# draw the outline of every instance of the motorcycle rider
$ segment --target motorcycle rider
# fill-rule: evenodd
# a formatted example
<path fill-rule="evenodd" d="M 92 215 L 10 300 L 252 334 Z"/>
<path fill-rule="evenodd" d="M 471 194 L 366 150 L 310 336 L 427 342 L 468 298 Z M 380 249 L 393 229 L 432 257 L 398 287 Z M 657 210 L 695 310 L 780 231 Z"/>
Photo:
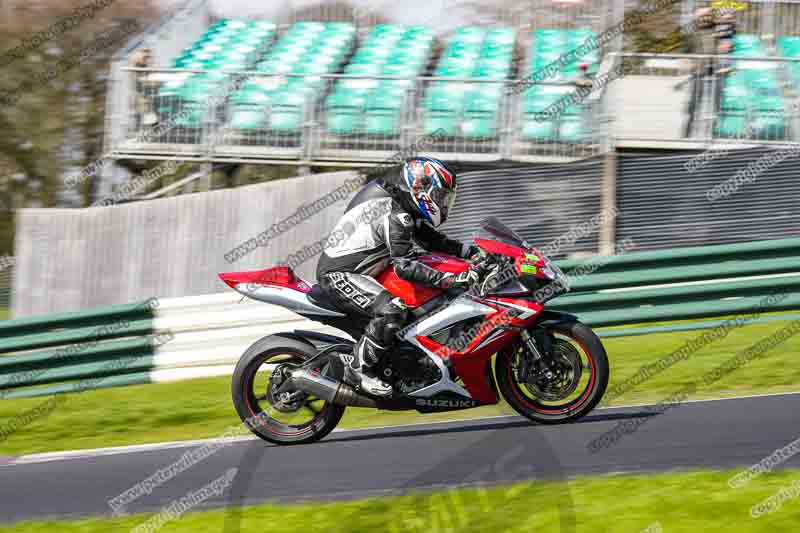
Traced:
<path fill-rule="evenodd" d="M 480 249 L 449 238 L 435 229 L 445 222 L 456 197 L 456 174 L 441 160 L 425 157 L 407 159 L 401 167 L 366 185 L 353 198 L 331 234 L 346 236 L 323 251 L 317 266 L 317 279 L 321 287 L 342 310 L 371 318 L 364 333 L 355 346 L 353 355 L 344 354 L 345 380 L 350 385 L 376 396 L 389 396 L 392 391 L 392 387 L 379 379 L 371 370 L 392 347 L 406 320 L 407 308 L 400 298 L 395 297 L 374 278 L 392 263 L 396 274 L 402 279 L 438 288 L 469 287 L 478 281 L 479 275 L 473 268 L 458 274 L 444 273 L 431 268 L 409 255 L 414 243 L 427 250 L 438 251 L 464 259 L 471 259 L 482 253 Z"/>

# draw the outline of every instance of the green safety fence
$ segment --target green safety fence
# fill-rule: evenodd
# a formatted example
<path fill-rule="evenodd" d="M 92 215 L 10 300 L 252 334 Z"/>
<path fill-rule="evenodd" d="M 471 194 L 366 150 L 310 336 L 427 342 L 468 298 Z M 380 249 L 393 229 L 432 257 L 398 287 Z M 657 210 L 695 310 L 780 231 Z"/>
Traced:
<path fill-rule="evenodd" d="M 0 397 L 6 398 L 23 397 L 99 388 L 121 384 L 131 384 L 130 376 L 153 369 L 153 358 L 157 347 L 165 342 L 165 333 L 155 330 L 155 310 L 159 304 L 158 299 L 152 298 L 143 302 L 102 307 L 79 312 L 63 313 L 0 322 Z M 56 387 L 41 387 L 55 382 Z"/>
<path fill-rule="evenodd" d="M 571 292 L 558 297 L 551 302 L 549 307 L 580 315 L 581 320 L 594 327 L 707 318 L 756 312 L 762 313 L 800 309 L 800 239 L 780 239 L 737 244 L 681 248 L 659 251 L 638 252 L 606 258 L 560 261 L 559 266 L 574 280 L 570 284 Z"/>

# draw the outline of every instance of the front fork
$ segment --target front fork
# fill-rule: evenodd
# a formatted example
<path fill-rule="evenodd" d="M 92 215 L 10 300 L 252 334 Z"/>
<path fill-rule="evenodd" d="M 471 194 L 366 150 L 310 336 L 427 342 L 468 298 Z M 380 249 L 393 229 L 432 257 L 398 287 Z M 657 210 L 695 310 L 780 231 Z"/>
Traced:
<path fill-rule="evenodd" d="M 527 329 L 521 329 L 520 336 L 527 350 L 526 356 L 521 357 L 519 372 L 519 377 L 522 382 L 529 382 L 532 372 L 537 375 L 542 375 L 549 379 L 553 378 L 554 374 L 551 367 L 552 361 L 551 353 L 552 349 L 552 341 L 543 328 L 537 328 L 532 335 Z"/>

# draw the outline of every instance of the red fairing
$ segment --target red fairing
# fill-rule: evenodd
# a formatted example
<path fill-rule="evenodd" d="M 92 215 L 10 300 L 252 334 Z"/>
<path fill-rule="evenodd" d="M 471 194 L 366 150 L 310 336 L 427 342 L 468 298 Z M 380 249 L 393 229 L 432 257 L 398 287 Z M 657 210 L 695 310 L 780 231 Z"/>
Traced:
<path fill-rule="evenodd" d="M 473 332 L 473 337 L 465 348 L 461 351 L 456 351 L 427 337 L 421 336 L 416 337 L 421 345 L 445 359 L 449 359 L 452 364 L 453 369 L 462 380 L 465 387 L 473 398 L 484 404 L 496 404 L 499 400 L 489 372 L 489 366 L 493 355 L 517 336 L 518 332 L 511 330 L 498 330 L 499 327 L 513 323 L 516 320 L 510 317 L 505 309 L 501 309 L 496 312 L 488 314 L 484 323 Z"/>
<path fill-rule="evenodd" d="M 526 252 L 526 250 L 520 247 L 492 240 L 476 238 L 474 242 L 478 246 L 489 252 L 508 256 L 516 258 L 523 257 Z"/>
<path fill-rule="evenodd" d="M 435 353 L 444 359 L 450 359 L 454 370 L 461 378 L 465 387 L 473 398 L 483 404 L 496 404 L 499 400 L 497 393 L 493 385 L 494 381 L 489 377 L 491 358 L 498 348 L 494 339 L 486 348 L 474 353 L 470 353 L 470 348 L 466 348 L 463 352 L 452 351 L 447 347 L 438 343 L 428 337 L 418 336 L 416 338 L 421 345 Z M 504 334 L 498 337 L 503 337 L 504 342 L 508 342 L 509 336 Z M 479 344 L 481 340 L 476 340 L 473 344 Z"/>
<path fill-rule="evenodd" d="M 395 272 L 391 263 L 376 279 L 393 295 L 401 298 L 408 307 L 418 307 L 441 293 L 441 289 L 423 286 L 399 278 Z M 432 255 L 428 256 L 422 256 L 416 259 L 430 267 L 443 272 L 458 273 L 468 269 L 470 265 L 466 261 L 445 255 Z"/>
<path fill-rule="evenodd" d="M 220 273 L 219 276 L 228 286 L 235 289 L 238 284 L 253 284 L 286 287 L 305 293 L 309 292 L 312 288 L 308 284 L 294 274 L 293 270 L 287 266 L 280 266 L 261 270 L 238 272 Z"/>
<path fill-rule="evenodd" d="M 544 304 L 530 300 L 506 297 L 487 297 L 483 302 L 497 309 L 506 309 L 501 305 L 493 305 L 493 302 L 501 303 L 505 303 L 519 307 L 523 307 L 528 309 L 534 313 L 524 319 L 512 318 L 509 323 L 511 326 L 520 327 L 526 327 L 534 322 L 544 308 Z"/>

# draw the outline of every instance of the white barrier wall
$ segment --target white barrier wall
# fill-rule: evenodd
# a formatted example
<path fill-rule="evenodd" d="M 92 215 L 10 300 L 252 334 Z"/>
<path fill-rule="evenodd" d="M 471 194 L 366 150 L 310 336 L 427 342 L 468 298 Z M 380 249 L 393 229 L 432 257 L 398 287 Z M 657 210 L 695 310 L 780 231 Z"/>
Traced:
<path fill-rule="evenodd" d="M 13 315 L 18 317 L 136 301 L 154 296 L 165 297 L 218 293 L 228 289 L 216 273 L 263 268 L 286 262 L 288 257 L 326 237 L 354 193 L 333 194 L 334 190 L 343 190 L 357 177 L 355 172 L 335 172 L 277 181 L 242 187 L 108 207 L 80 209 L 22 209 L 17 212 L 15 254 L 18 260 L 14 282 Z M 333 203 L 297 223 L 242 258 L 231 263 L 223 257 L 231 249 L 295 213 L 299 207 L 322 198 L 328 199 Z M 301 276 L 313 281 L 317 259 L 316 255 L 295 269 Z"/>
<path fill-rule="evenodd" d="M 231 290 L 225 293 L 202 296 L 159 300 L 161 304 L 156 311 L 154 329 L 158 331 L 171 331 L 174 335 L 173 340 L 157 349 L 154 359 L 155 368 L 150 372 L 153 382 L 170 381 L 231 374 L 239 358 L 249 346 L 259 339 L 268 335 L 300 329 L 316 331 L 347 337 L 342 331 L 306 319 L 281 307 L 247 299 L 243 300 L 240 294 Z"/>

